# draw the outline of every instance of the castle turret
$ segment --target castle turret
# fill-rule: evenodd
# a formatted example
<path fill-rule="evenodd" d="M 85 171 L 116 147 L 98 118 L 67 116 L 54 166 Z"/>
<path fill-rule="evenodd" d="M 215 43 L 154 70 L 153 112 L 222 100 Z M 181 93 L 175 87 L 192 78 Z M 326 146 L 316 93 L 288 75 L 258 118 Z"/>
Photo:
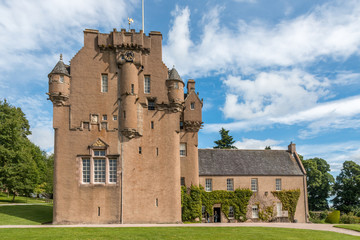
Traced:
<path fill-rule="evenodd" d="M 166 83 L 168 90 L 168 97 L 170 105 L 173 109 L 177 111 L 181 111 L 181 107 L 184 101 L 184 88 L 185 84 L 184 83 L 180 77 L 176 69 L 173 67 L 169 72 L 169 76 L 167 80 L 166 79 Z"/>
<path fill-rule="evenodd" d="M 130 138 L 140 135 L 137 130 L 137 112 L 138 86 L 138 70 L 134 62 L 134 53 L 131 51 L 127 51 L 121 56 L 121 60 L 119 61 L 121 68 L 121 82 L 120 91 L 121 105 L 120 112 L 121 110 L 120 124 L 121 132 L 126 136 Z"/>
<path fill-rule="evenodd" d="M 56 105 L 64 105 L 67 100 L 69 99 L 70 89 L 70 75 L 68 69 L 70 69 L 70 66 L 65 65 L 62 59 L 62 54 L 60 54 L 60 59 L 48 76 L 49 80 L 49 93 L 46 93 L 49 95 L 49 99 Z"/>

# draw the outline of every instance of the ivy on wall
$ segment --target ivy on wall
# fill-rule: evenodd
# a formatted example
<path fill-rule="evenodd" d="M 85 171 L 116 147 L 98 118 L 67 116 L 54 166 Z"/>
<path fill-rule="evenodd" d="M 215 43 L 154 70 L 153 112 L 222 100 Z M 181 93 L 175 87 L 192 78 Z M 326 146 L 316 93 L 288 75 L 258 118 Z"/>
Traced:
<path fill-rule="evenodd" d="M 233 206 L 234 212 L 234 218 L 244 222 L 246 219 L 247 206 L 252 195 L 252 191 L 248 189 L 237 189 L 233 192 L 222 190 L 218 190 L 210 192 L 206 192 L 200 184 L 200 187 L 192 186 L 188 189 L 184 186 L 182 186 L 182 221 L 195 221 L 196 219 L 200 220 L 202 216 L 201 215 L 202 206 L 205 206 L 205 210 L 211 217 L 213 214 L 213 204 L 221 204 L 221 210 L 228 219 L 230 205 Z"/>
<path fill-rule="evenodd" d="M 289 215 L 289 219 L 292 223 L 294 220 L 294 218 L 296 210 L 297 203 L 300 196 L 300 189 L 297 189 L 293 190 L 287 190 L 277 191 L 273 191 L 272 194 L 280 200 L 282 204 L 284 210 L 287 210 Z"/>

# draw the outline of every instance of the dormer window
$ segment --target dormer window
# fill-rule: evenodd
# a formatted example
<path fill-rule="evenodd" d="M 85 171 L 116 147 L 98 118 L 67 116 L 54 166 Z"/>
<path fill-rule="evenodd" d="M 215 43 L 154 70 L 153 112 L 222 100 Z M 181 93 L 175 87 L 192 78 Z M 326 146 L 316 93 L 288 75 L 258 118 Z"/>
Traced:
<path fill-rule="evenodd" d="M 61 75 L 59 79 L 60 84 L 61 83 L 64 83 L 64 76 Z"/>
<path fill-rule="evenodd" d="M 94 150 L 94 156 L 105 156 L 106 154 L 105 155 L 106 151 L 104 150 Z"/>

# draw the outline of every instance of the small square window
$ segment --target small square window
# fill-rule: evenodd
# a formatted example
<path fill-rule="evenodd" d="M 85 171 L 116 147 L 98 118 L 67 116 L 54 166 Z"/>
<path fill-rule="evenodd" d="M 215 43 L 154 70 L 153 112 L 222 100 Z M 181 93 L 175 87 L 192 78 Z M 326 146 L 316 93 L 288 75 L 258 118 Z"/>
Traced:
<path fill-rule="evenodd" d="M 117 120 L 117 115 L 113 115 L 113 120 Z"/>
<path fill-rule="evenodd" d="M 109 123 L 105 122 L 101 122 L 101 129 L 107 129 L 107 124 Z"/>
<path fill-rule="evenodd" d="M 83 122 L 83 129 L 87 129 L 88 131 L 89 127 L 89 122 Z"/>
<path fill-rule="evenodd" d="M 155 110 L 155 101 L 152 100 L 148 100 L 148 110 Z"/>
<path fill-rule="evenodd" d="M 102 118 L 103 121 L 107 121 L 107 115 L 103 115 Z"/>
<path fill-rule="evenodd" d="M 190 107 L 191 110 L 194 110 L 195 108 L 195 102 L 191 102 Z"/>

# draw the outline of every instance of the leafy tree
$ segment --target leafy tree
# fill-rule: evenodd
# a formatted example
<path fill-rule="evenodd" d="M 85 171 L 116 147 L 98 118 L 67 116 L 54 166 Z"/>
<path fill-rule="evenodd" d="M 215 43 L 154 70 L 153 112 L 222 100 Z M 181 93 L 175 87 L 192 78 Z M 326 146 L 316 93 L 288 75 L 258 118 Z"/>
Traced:
<path fill-rule="evenodd" d="M 265 149 L 266 150 L 271 150 L 271 147 L 270 146 L 266 146 Z"/>
<path fill-rule="evenodd" d="M 32 192 L 40 180 L 40 175 L 41 167 L 44 161 L 44 156 L 42 151 L 30 141 L 27 137 L 31 133 L 29 129 L 30 127 L 25 115 L 20 108 L 13 107 L 5 100 L 0 102 L 0 180 L 1 184 L 9 193 L 13 195 L 13 202 L 17 194 L 28 194 Z"/>
<path fill-rule="evenodd" d="M 236 147 L 232 145 L 236 142 L 233 139 L 233 137 L 229 135 L 229 130 L 225 130 L 223 127 L 219 132 L 221 136 L 221 139 L 213 142 L 217 145 L 213 147 L 215 148 L 224 149 L 236 149 Z"/>
<path fill-rule="evenodd" d="M 360 206 L 360 165 L 359 165 L 352 161 L 346 161 L 343 163 L 343 167 L 339 175 L 336 177 L 336 181 L 333 188 L 333 193 L 335 197 L 332 201 L 334 205 L 334 208 L 346 213 L 351 212 L 355 212 L 359 210 Z"/>
<path fill-rule="evenodd" d="M 334 179 L 330 173 L 330 165 L 324 159 L 318 158 L 313 158 L 311 159 L 303 160 L 302 162 L 307 173 L 307 183 L 308 199 L 309 209 L 312 211 L 317 211 L 322 210 L 329 209 L 327 198 L 329 199 L 332 188 L 332 184 L 334 183 Z"/>

